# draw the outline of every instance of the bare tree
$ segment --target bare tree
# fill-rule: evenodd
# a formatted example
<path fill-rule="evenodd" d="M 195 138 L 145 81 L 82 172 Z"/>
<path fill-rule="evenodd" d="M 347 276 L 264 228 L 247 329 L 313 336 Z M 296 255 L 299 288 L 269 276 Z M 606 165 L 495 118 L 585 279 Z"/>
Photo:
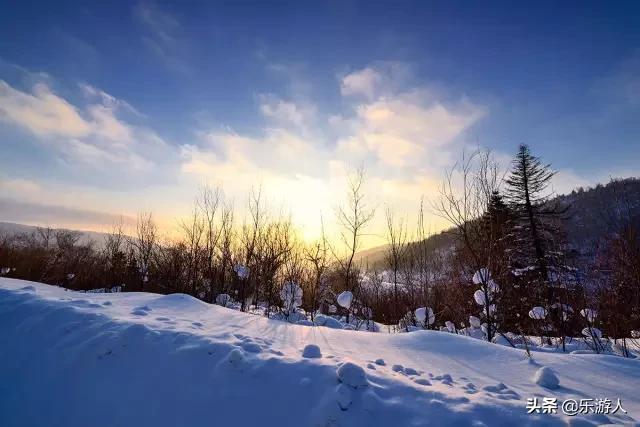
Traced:
<path fill-rule="evenodd" d="M 326 273 L 329 266 L 328 261 L 328 245 L 324 230 L 324 225 L 322 221 L 321 231 L 321 235 L 318 241 L 314 242 L 305 249 L 305 256 L 307 260 L 311 265 L 311 274 L 310 285 L 307 293 L 310 303 L 311 320 L 314 321 L 314 316 L 324 293 Z"/>
<path fill-rule="evenodd" d="M 497 245 L 500 236 L 495 227 L 487 226 L 486 222 L 493 199 L 499 197 L 499 187 L 502 180 L 497 163 L 493 159 L 490 151 L 477 151 L 468 156 L 464 152 L 462 162 L 454 166 L 446 175 L 440 189 L 440 198 L 434 205 L 435 213 L 453 224 L 455 234 L 468 260 L 469 273 L 484 272 L 475 277 L 479 280 L 481 295 L 476 300 L 482 302 L 484 320 L 486 324 L 487 339 L 491 341 L 495 332 L 496 296 L 498 288 L 491 279 L 497 275 L 494 271 L 499 268 Z"/>
<path fill-rule="evenodd" d="M 341 229 L 340 234 L 340 239 L 342 244 L 346 250 L 346 256 L 338 255 L 333 247 L 332 252 L 337 262 L 342 277 L 343 285 L 343 290 L 349 291 L 355 293 L 358 283 L 358 275 L 354 265 L 354 258 L 361 245 L 361 241 L 367 226 L 373 218 L 376 210 L 367 205 L 364 189 L 365 183 L 365 173 L 364 169 L 360 168 L 348 179 L 347 202 L 345 206 L 341 206 L 337 209 L 336 214 L 338 223 Z M 349 318 L 349 313 L 347 313 L 347 322 Z"/>
<path fill-rule="evenodd" d="M 387 264 L 391 271 L 393 283 L 393 309 L 392 313 L 394 322 L 400 319 L 398 311 L 400 306 L 398 283 L 398 276 L 402 263 L 405 258 L 407 246 L 407 234 L 406 221 L 402 218 L 397 221 L 391 208 L 387 207 L 386 211 L 387 233 L 387 251 L 386 256 Z M 408 285 L 408 280 L 405 280 L 405 286 Z M 404 279 L 411 279 L 409 276 Z"/>
<path fill-rule="evenodd" d="M 151 258 L 157 239 L 157 226 L 153 219 L 151 212 L 140 212 L 138 216 L 136 227 L 136 236 L 130 241 L 134 249 L 135 255 L 140 275 L 140 290 L 144 292 L 145 284 L 149 279 L 149 270 Z"/>
<path fill-rule="evenodd" d="M 220 204 L 223 200 L 222 191 L 219 187 L 211 187 L 207 185 L 202 188 L 198 202 L 198 206 L 203 216 L 203 231 L 204 235 L 203 252 L 204 276 L 206 285 L 207 301 L 212 302 L 215 297 L 214 292 L 214 283 L 216 279 L 217 266 L 216 253 L 222 233 L 223 224 L 218 224 L 216 220 Z M 224 218 L 220 221 L 223 222 Z"/>

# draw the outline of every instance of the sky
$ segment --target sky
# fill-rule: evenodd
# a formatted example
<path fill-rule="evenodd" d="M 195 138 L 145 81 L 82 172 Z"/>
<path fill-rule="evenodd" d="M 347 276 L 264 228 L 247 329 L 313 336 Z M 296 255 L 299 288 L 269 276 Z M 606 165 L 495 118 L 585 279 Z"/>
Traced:
<path fill-rule="evenodd" d="M 368 203 L 379 210 L 365 247 L 384 241 L 384 209 L 389 207 L 401 216 L 415 216 L 421 197 L 432 201 L 444 174 L 465 152 L 481 146 L 491 149 L 505 167 L 521 142 L 558 170 L 553 187 L 558 194 L 618 177 L 640 176 L 640 2 L 632 2 L 510 2 L 338 1 L 138 2 L 0 2 L 0 220 L 103 231 L 122 214 L 128 222 L 141 210 L 152 211 L 164 230 L 171 230 L 192 208 L 194 198 L 203 184 L 220 186 L 241 217 L 251 188 L 261 188 L 271 211 L 289 213 L 306 239 L 317 237 L 322 219 L 329 229 L 335 228 L 334 211 L 344 200 L 347 176 L 360 166 L 366 170 Z M 447 225 L 435 215 L 428 214 L 433 232 Z"/>

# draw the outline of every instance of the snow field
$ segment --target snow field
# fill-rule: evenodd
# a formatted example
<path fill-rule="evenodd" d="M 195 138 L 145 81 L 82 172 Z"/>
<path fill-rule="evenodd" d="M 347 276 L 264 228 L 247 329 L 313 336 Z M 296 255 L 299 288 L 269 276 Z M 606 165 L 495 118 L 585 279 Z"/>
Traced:
<path fill-rule="evenodd" d="M 186 295 L 159 295 L 138 293 L 104 294 L 77 293 L 45 285 L 0 278 L 0 425 L 4 426 L 219 425 L 315 426 L 552 425 L 596 425 L 608 422 L 630 422 L 640 416 L 640 400 L 636 391 L 640 382 L 640 362 L 612 356 L 577 354 L 535 353 L 533 362 L 526 358 L 525 352 L 462 336 L 432 331 L 390 335 L 290 324 L 207 304 Z M 621 399 L 628 415 L 581 417 L 525 413 L 526 398 L 537 396 L 564 398 L 600 397 Z M 549 388 L 548 370 L 560 380 L 556 388 Z"/>

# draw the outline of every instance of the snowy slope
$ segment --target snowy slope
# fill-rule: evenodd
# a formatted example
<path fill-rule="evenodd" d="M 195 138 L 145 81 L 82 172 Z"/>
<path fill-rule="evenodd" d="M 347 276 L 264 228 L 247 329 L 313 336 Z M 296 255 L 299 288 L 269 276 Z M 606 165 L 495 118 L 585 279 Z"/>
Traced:
<path fill-rule="evenodd" d="M 345 426 L 406 426 L 463 425 L 484 426 L 545 425 L 591 425 L 640 419 L 640 362 L 612 356 L 535 353 L 533 364 L 527 360 L 523 351 L 446 333 L 426 331 L 392 335 L 293 325 L 206 304 L 180 293 L 166 296 L 145 293 L 97 294 L 77 293 L 46 285 L 0 278 L 0 426 Z M 526 398 L 537 397 L 621 399 L 628 415 L 592 415 L 580 419 L 548 414 L 528 415 L 525 408 Z M 534 384 L 532 377 L 542 365 L 557 371 L 562 387 L 552 391 Z M 322 357 L 301 357 L 305 345 L 317 344 Z M 339 363 L 352 361 L 356 366 L 344 365 L 338 380 Z M 365 370 L 366 386 L 361 383 L 359 366 Z"/>

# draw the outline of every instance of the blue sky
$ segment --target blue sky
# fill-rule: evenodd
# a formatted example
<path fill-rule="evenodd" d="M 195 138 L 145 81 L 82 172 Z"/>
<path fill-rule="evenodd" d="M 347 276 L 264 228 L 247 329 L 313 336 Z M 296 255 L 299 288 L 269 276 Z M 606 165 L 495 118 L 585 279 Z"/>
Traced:
<path fill-rule="evenodd" d="M 138 209 L 152 209 L 168 223 L 186 212 L 199 184 L 210 182 L 223 185 L 229 197 L 241 205 L 250 186 L 262 183 L 274 205 L 287 207 L 305 229 L 317 229 L 320 209 L 330 216 L 348 170 L 359 164 L 367 167 L 376 203 L 390 203 L 401 211 L 413 210 L 421 194 L 431 198 L 443 171 L 452 165 L 465 147 L 488 146 L 505 162 L 522 141 L 561 171 L 556 184 L 558 192 L 619 176 L 637 175 L 640 141 L 640 2 L 539 2 L 515 7 L 511 2 L 338 2 L 0 2 L 0 204 L 5 204 L 5 219 L 99 228 L 105 214 L 133 216 Z M 51 205 L 86 211 L 86 222 L 64 218 Z M 13 202 L 23 207 L 6 209 Z"/>

